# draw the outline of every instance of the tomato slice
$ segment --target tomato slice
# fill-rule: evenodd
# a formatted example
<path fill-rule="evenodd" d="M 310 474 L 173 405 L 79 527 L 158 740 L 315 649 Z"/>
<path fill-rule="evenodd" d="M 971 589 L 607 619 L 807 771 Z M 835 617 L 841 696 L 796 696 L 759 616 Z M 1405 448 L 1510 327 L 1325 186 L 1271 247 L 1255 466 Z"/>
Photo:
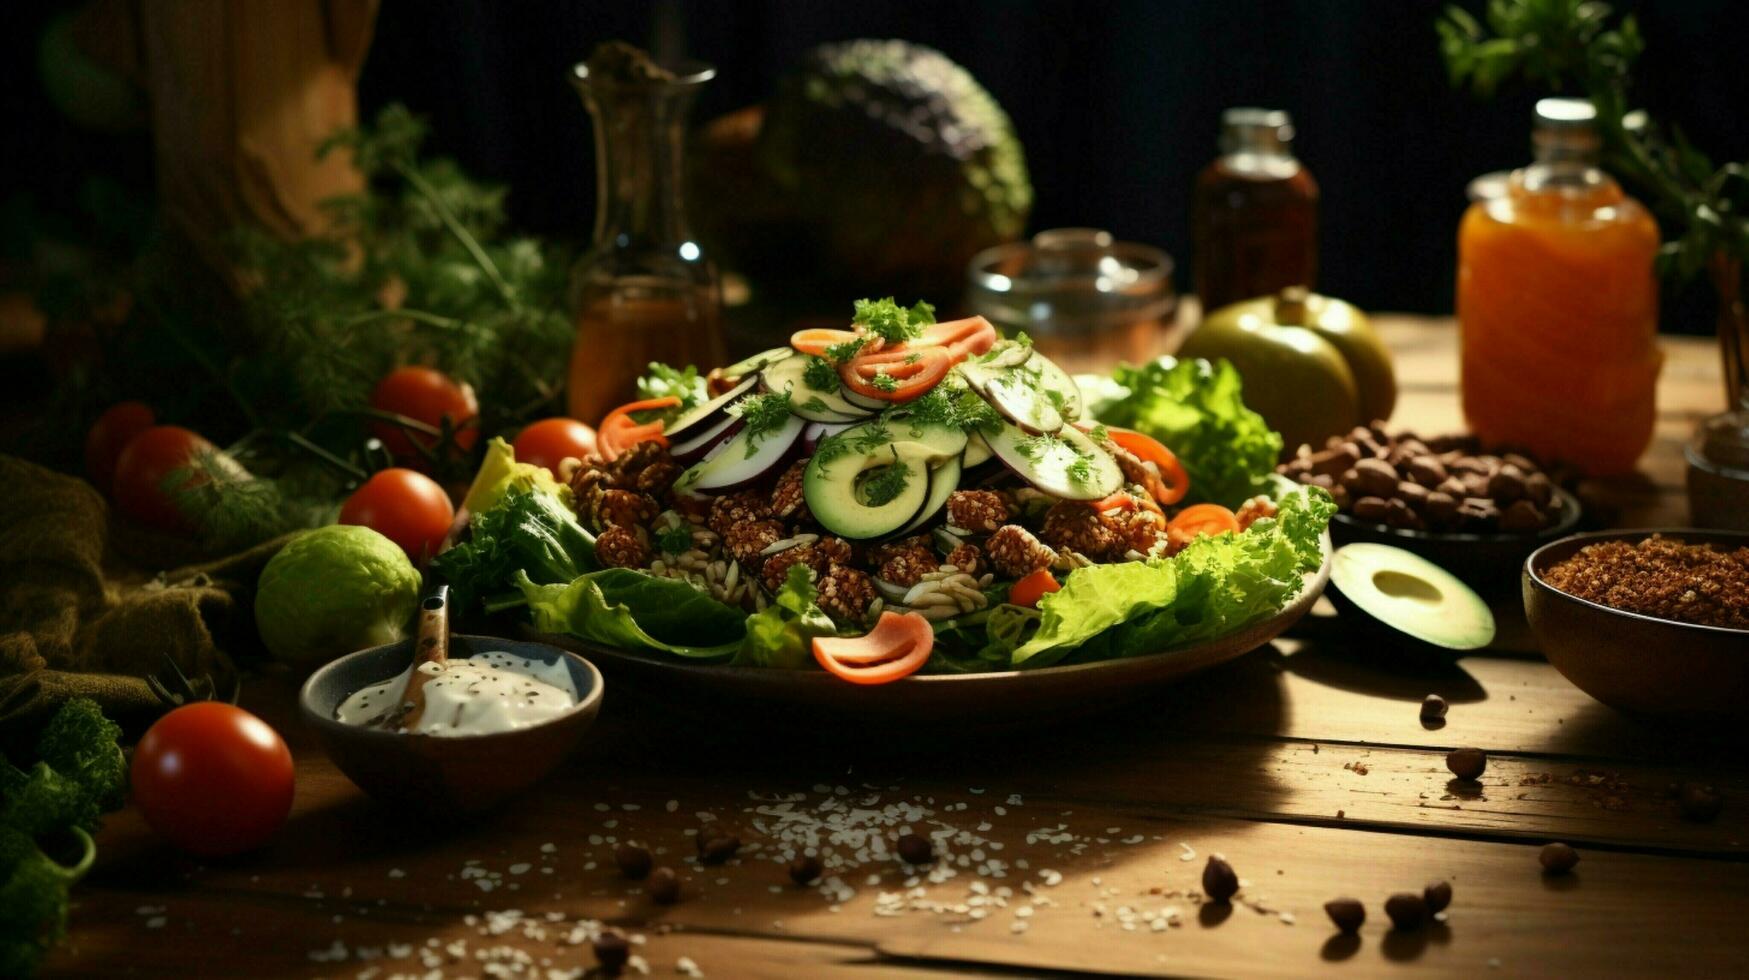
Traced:
<path fill-rule="evenodd" d="M 1061 587 L 1056 579 L 1048 569 L 1038 569 L 1017 581 L 1011 589 L 1008 600 L 1011 604 L 1035 609 L 1045 594 L 1059 591 Z"/>
<path fill-rule="evenodd" d="M 824 357 L 830 347 L 859 340 L 865 343 L 862 353 L 869 353 L 881 349 L 883 341 L 882 337 L 867 334 L 861 331 L 826 328 L 808 328 L 793 333 L 790 340 L 791 346 L 801 353 Z"/>
<path fill-rule="evenodd" d="M 884 684 L 906 677 L 920 669 L 929 658 L 933 645 L 934 633 L 930 622 L 918 613 L 897 614 L 889 611 L 883 613 L 873 630 L 861 637 L 816 637 L 812 644 L 815 658 L 824 669 L 843 680 L 862 685 Z"/>
<path fill-rule="evenodd" d="M 610 461 L 635 443 L 654 440 L 663 446 L 669 445 L 663 434 L 664 424 L 660 419 L 645 423 L 638 423 L 630 417 L 637 412 L 679 407 L 680 399 L 672 395 L 659 398 L 640 400 L 622 405 L 608 413 L 597 430 L 598 449 L 604 459 Z"/>
<path fill-rule="evenodd" d="M 848 389 L 869 398 L 896 403 L 907 402 L 923 395 L 943 379 L 954 363 L 948 350 L 943 347 L 924 347 L 912 349 L 897 349 L 862 355 L 839 367 L 840 378 Z M 889 387 L 876 386 L 874 379 L 883 375 L 894 380 Z"/>
<path fill-rule="evenodd" d="M 1138 431 L 1117 427 L 1107 427 L 1108 435 L 1114 443 L 1154 467 L 1160 479 L 1157 485 L 1148 485 L 1147 489 L 1161 505 L 1169 506 L 1183 499 L 1188 492 L 1190 484 L 1188 474 L 1174 453 L 1157 440 Z"/>
<path fill-rule="evenodd" d="M 956 363 L 971 355 L 985 353 L 994 345 L 999 336 L 995 328 L 983 316 L 973 316 L 968 318 L 932 324 L 924 328 L 918 344 L 926 346 L 946 346 Z"/>
<path fill-rule="evenodd" d="M 1217 535 L 1224 532 L 1239 533 L 1240 527 L 1235 513 L 1222 505 L 1210 503 L 1203 503 L 1186 508 L 1171 519 L 1168 526 L 1169 533 L 1179 535 L 1187 539 L 1200 534 Z"/>

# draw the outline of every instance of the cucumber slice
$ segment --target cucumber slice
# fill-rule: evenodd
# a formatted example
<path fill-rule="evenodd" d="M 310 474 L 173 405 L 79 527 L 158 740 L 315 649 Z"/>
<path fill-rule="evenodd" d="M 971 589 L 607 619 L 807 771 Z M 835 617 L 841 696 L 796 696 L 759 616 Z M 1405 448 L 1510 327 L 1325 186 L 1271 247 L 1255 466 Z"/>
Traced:
<path fill-rule="evenodd" d="M 958 487 L 962 466 L 959 458 L 948 458 L 930 471 L 928 496 L 916 516 L 897 532 L 895 536 L 903 536 L 914 532 L 942 510 L 952 492 Z"/>
<path fill-rule="evenodd" d="M 1061 398 L 1052 401 L 1065 419 L 1072 422 L 1081 418 L 1085 411 L 1085 401 L 1079 386 L 1071 375 L 1044 355 L 1036 354 L 1026 366 L 1039 372 L 1039 383 L 1046 389 L 1057 392 Z"/>
<path fill-rule="evenodd" d="M 981 432 L 972 432 L 968 437 L 966 447 L 963 453 L 962 468 L 968 470 L 977 467 L 990 460 L 993 456 L 992 450 Z"/>
<path fill-rule="evenodd" d="M 1074 427 L 1068 425 L 1054 435 L 1031 435 L 1013 425 L 1005 425 L 987 436 L 990 449 L 1010 469 L 1040 491 L 1060 499 L 1077 500 L 1095 500 L 1108 496 L 1122 487 L 1123 476 L 1115 458 Z"/>
<path fill-rule="evenodd" d="M 791 412 L 811 421 L 824 422 L 853 422 L 869 417 L 873 413 L 844 399 L 841 389 L 823 392 L 812 389 L 806 385 L 804 377 L 809 361 L 806 356 L 795 356 L 774 363 L 761 372 L 762 383 L 769 391 L 788 391 L 791 395 Z"/>
<path fill-rule="evenodd" d="M 1068 422 L 1080 417 L 1083 410 L 1083 399 L 1078 387 L 1069 375 L 1043 355 L 1035 353 L 1015 364 L 1012 349 L 1001 349 L 990 360 L 972 359 L 960 365 L 960 372 L 970 386 L 1012 423 L 1032 434 L 1057 432 Z M 1030 347 L 1015 345 L 1020 350 L 1030 352 Z"/>
<path fill-rule="evenodd" d="M 793 348 L 785 346 L 767 350 L 721 369 L 723 376 L 738 378 L 754 373 L 780 360 L 791 357 L 797 353 Z"/>
<path fill-rule="evenodd" d="M 929 499 L 931 482 L 922 456 L 900 453 L 897 446 L 890 443 L 866 453 L 846 452 L 813 455 L 803 477 L 804 498 L 811 514 L 825 529 L 844 538 L 860 540 L 881 537 L 908 523 Z M 877 503 L 870 493 L 877 484 L 892 493 L 890 497 Z M 894 491 L 892 480 L 901 484 Z"/>
<path fill-rule="evenodd" d="M 959 428 L 934 423 L 914 422 L 901 416 L 886 423 L 886 428 L 893 442 L 922 444 L 931 461 L 952 457 L 958 458 L 965 450 L 969 441 L 967 434 Z"/>

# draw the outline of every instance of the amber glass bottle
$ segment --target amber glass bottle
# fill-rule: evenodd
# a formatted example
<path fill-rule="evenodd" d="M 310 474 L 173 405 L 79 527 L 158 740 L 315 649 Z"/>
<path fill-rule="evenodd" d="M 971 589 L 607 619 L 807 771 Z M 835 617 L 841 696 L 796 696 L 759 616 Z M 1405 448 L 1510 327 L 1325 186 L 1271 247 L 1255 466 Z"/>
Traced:
<path fill-rule="evenodd" d="M 1656 343 L 1658 297 L 1654 266 L 1660 235 L 1651 214 L 1596 165 L 1600 146 L 1590 102 L 1547 98 L 1537 103 L 1533 141 L 1535 161 L 1469 207 L 1460 224 L 1456 307 L 1461 330 L 1463 410 L 1470 428 L 1487 442 L 1527 448 L 1549 460 L 1564 460 L 1590 475 L 1629 472 L 1652 438 L 1655 419 L 1655 387 L 1663 356 Z"/>
<path fill-rule="evenodd" d="M 688 114 L 697 91 L 714 76 L 714 70 L 699 64 L 672 78 L 592 77 L 586 64 L 574 68 L 574 81 L 595 121 L 597 172 L 597 210 L 592 245 L 571 270 L 571 301 L 576 327 L 567 391 L 569 415 L 593 424 L 616 406 L 634 397 L 634 383 L 650 361 L 697 365 L 702 371 L 721 363 L 725 354 L 718 275 L 691 233 L 682 196 L 683 151 Z"/>
<path fill-rule="evenodd" d="M 1294 131 L 1287 112 L 1236 107 L 1223 112 L 1219 156 L 1198 177 L 1193 201 L 1194 273 L 1196 290 L 1205 313 L 1234 302 L 1276 293 L 1288 286 L 1316 287 L 1318 186 L 1310 173 L 1290 152 Z"/>

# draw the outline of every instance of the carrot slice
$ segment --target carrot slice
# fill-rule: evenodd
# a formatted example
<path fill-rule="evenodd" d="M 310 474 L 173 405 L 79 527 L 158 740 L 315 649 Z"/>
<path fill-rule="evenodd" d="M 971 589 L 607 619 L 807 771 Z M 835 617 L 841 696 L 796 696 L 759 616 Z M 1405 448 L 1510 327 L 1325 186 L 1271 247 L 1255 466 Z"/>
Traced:
<path fill-rule="evenodd" d="M 883 338 L 859 331 L 827 328 L 808 328 L 793 333 L 790 339 L 791 346 L 802 353 L 817 356 L 826 356 L 828 348 L 845 343 L 860 340 L 865 344 L 862 353 L 868 353 L 880 349 L 883 345 Z"/>
<path fill-rule="evenodd" d="M 1036 608 L 1043 596 L 1060 590 L 1060 585 L 1048 569 L 1038 569 L 1017 581 L 1011 588 L 1008 600 L 1010 604 L 1032 608 Z"/>
<path fill-rule="evenodd" d="M 640 400 L 622 405 L 609 412 L 598 427 L 598 449 L 605 460 L 611 461 L 632 445 L 646 441 L 655 441 L 666 447 L 668 443 L 663 433 L 664 424 L 660 419 L 641 424 L 631 418 L 632 413 L 678 407 L 681 403 L 677 396 L 666 396 L 659 398 Z"/>
<path fill-rule="evenodd" d="M 859 357 L 839 367 L 839 376 L 847 388 L 868 398 L 895 403 L 908 402 L 923 395 L 943 379 L 953 364 L 947 349 L 942 347 L 926 347 L 912 350 L 886 351 Z M 875 383 L 880 376 L 893 379 L 882 386 Z"/>
<path fill-rule="evenodd" d="M 822 667 L 835 676 L 855 684 L 871 685 L 888 683 L 913 674 L 928 661 L 933 645 L 933 628 L 927 619 L 916 613 L 898 614 L 884 611 L 874 629 L 860 637 L 822 637 L 814 639 L 812 645 L 815 658 Z"/>
<path fill-rule="evenodd" d="M 1114 443 L 1139 458 L 1145 463 L 1152 464 L 1160 479 L 1157 484 L 1151 481 L 1146 489 L 1162 505 L 1169 506 L 1183 499 L 1191 488 L 1188 474 L 1174 453 L 1157 440 L 1138 431 L 1117 427 L 1107 427 L 1108 435 Z"/>
<path fill-rule="evenodd" d="M 1210 503 L 1203 503 L 1186 508 L 1173 517 L 1168 525 L 1169 534 L 1176 534 L 1187 539 L 1201 534 L 1216 535 L 1225 532 L 1239 533 L 1240 529 L 1237 518 L 1233 511 L 1221 505 Z"/>

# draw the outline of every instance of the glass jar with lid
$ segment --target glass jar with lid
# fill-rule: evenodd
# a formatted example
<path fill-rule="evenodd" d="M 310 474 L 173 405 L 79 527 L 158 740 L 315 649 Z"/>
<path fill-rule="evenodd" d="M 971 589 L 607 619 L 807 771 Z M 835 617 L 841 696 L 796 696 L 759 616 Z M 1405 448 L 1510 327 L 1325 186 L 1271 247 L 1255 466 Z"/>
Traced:
<path fill-rule="evenodd" d="M 1025 331 L 1042 353 L 1069 366 L 1106 366 L 1118 360 L 1141 361 L 1159 354 L 1176 315 L 1177 297 L 1172 284 L 1173 261 L 1165 252 L 1144 244 L 1116 241 L 1107 231 L 1084 228 L 1066 228 L 1041 232 L 1028 241 L 995 246 L 976 255 L 970 265 L 966 307 L 1008 332 Z"/>

